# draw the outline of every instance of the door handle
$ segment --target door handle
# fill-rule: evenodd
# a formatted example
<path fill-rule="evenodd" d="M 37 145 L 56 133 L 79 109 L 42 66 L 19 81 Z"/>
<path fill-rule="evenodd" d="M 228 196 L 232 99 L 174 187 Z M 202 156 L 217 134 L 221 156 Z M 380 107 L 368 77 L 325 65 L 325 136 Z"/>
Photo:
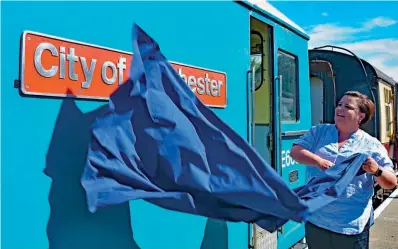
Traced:
<path fill-rule="evenodd" d="M 251 117 L 252 135 L 252 145 L 255 146 L 255 67 L 252 68 L 251 89 L 250 88 L 251 96 Z"/>

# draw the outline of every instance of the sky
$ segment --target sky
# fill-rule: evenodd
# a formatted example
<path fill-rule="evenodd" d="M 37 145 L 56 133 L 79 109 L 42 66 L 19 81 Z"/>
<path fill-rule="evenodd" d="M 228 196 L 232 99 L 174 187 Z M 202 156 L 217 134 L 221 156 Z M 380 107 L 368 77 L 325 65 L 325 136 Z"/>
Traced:
<path fill-rule="evenodd" d="M 270 1 L 270 3 L 290 19 L 306 31 L 310 37 L 309 48 L 325 45 L 334 45 L 343 47 L 352 51 L 360 57 L 388 75 L 398 81 L 398 1 L 354 1 L 350 2 L 346 1 L 316 1 L 312 2 L 306 1 Z"/>

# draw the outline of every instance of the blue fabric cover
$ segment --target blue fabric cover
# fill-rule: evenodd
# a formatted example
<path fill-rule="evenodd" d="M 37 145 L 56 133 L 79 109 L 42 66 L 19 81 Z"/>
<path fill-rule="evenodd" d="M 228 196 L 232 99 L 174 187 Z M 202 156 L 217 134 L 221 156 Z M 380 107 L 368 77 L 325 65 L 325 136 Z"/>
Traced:
<path fill-rule="evenodd" d="M 98 207 L 113 205 L 133 200 L 144 199 L 163 208 L 229 221 L 256 223 L 271 233 L 290 219 L 298 222 L 305 221 L 311 213 L 336 199 L 357 173 L 366 155 L 355 155 L 344 162 L 331 168 L 323 177 L 315 178 L 306 186 L 295 191 L 291 190 L 278 173 L 240 136 L 213 113 L 211 109 L 202 104 L 162 54 L 157 43 L 135 24 L 133 30 L 133 45 L 134 55 L 129 80 L 118 88 L 111 96 L 109 104 L 109 112 L 104 116 L 96 120 L 92 130 L 92 140 L 89 146 L 87 161 L 81 181 L 86 193 L 89 210 L 94 213 Z"/>

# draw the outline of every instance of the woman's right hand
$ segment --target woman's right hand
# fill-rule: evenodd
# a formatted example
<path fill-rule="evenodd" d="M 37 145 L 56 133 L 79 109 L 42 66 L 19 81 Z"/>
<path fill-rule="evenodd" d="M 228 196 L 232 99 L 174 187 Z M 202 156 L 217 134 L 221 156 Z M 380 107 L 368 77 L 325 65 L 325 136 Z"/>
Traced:
<path fill-rule="evenodd" d="M 333 163 L 320 157 L 299 145 L 294 145 L 291 151 L 290 152 L 290 156 L 297 162 L 302 164 L 309 165 L 313 167 L 317 167 L 323 171 L 334 165 Z"/>
<path fill-rule="evenodd" d="M 325 159 L 319 157 L 318 161 L 317 159 L 317 164 L 316 166 L 323 171 L 334 165 L 333 163 Z"/>

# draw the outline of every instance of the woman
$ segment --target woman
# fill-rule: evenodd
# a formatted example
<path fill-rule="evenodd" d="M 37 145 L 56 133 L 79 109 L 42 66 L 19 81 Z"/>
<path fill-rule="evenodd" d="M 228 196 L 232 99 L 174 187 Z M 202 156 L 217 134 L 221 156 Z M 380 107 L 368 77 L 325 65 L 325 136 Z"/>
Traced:
<path fill-rule="evenodd" d="M 334 202 L 311 216 L 305 226 L 307 243 L 310 249 L 326 249 L 330 248 L 349 249 L 357 248 L 361 249 L 369 247 L 369 228 L 373 221 L 372 201 L 374 180 L 379 183 L 381 187 L 388 189 L 394 188 L 397 184 L 397 179 L 393 172 L 393 165 L 383 145 L 375 138 L 360 129 L 360 125 L 364 124 L 372 118 L 375 108 L 373 102 L 364 95 L 358 92 L 347 92 L 340 100 L 335 111 L 335 124 L 323 124 L 314 127 L 303 136 L 292 146 L 291 157 L 298 162 L 309 166 L 307 170 L 309 178 L 339 163 L 354 153 L 365 153 L 370 155 L 361 167 L 368 173 L 356 177 L 346 190 L 344 195 Z"/>

